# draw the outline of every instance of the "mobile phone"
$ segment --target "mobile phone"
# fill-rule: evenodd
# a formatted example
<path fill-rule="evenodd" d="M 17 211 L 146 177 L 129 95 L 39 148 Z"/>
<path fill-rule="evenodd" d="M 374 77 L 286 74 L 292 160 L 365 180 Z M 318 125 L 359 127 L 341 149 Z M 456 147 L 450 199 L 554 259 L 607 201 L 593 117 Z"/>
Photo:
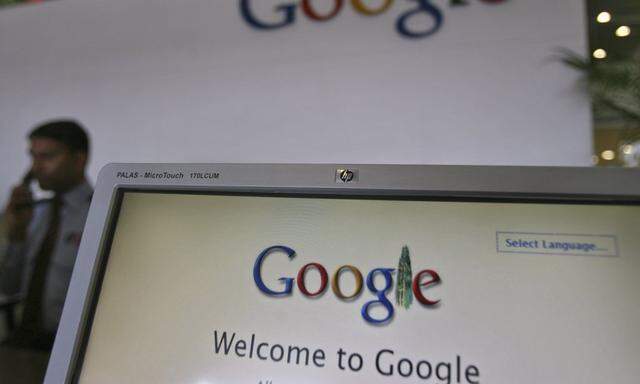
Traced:
<path fill-rule="evenodd" d="M 54 197 L 55 193 L 52 191 L 42 189 L 39 184 L 35 177 L 35 175 L 31 169 L 24 174 L 22 181 L 23 185 L 27 187 L 31 191 L 33 198 L 33 205 L 38 204 L 49 200 Z"/>
<path fill-rule="evenodd" d="M 31 184 L 34 178 L 33 172 L 30 168 L 25 174 L 22 179 L 22 185 L 26 187 L 29 187 Z"/>

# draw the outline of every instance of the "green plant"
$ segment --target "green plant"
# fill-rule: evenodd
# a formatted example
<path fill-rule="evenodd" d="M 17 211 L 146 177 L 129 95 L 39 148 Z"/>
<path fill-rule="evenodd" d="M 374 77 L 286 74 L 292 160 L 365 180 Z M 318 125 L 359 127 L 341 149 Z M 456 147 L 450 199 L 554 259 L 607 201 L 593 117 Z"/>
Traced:
<path fill-rule="evenodd" d="M 634 127 L 640 130 L 640 61 L 634 59 L 619 61 L 593 61 L 569 50 L 559 50 L 559 59 L 570 67 L 580 71 L 584 74 L 583 79 L 594 104 L 594 112 L 596 120 L 601 117 L 613 115 L 630 123 Z"/>

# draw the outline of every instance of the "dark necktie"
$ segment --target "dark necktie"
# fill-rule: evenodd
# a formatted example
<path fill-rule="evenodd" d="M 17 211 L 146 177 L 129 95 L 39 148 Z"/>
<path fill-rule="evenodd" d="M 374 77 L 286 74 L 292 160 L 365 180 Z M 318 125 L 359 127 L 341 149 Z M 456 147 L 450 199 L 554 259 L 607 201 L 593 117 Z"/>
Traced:
<path fill-rule="evenodd" d="M 55 248 L 60 226 L 60 209 L 62 205 L 61 198 L 56 195 L 51 201 L 51 207 L 48 228 L 37 254 L 36 254 L 34 267 L 26 296 L 21 327 L 22 332 L 29 338 L 39 339 L 46 333 L 43 326 L 43 302 L 46 279 L 48 274 L 51 257 Z"/>

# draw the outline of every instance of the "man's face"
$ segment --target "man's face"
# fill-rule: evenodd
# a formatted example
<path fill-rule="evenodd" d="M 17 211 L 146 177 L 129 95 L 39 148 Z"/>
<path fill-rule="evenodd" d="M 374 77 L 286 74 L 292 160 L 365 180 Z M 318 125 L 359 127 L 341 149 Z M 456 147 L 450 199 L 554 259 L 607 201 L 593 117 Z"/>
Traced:
<path fill-rule="evenodd" d="M 32 169 L 33 175 L 39 183 L 41 188 L 45 190 L 50 190 L 58 192 L 64 192 L 81 181 L 84 174 L 84 166 L 86 158 L 86 154 L 79 152 L 73 152 L 64 144 L 53 139 L 45 138 L 34 138 L 30 140 L 30 153 L 32 161 Z"/>

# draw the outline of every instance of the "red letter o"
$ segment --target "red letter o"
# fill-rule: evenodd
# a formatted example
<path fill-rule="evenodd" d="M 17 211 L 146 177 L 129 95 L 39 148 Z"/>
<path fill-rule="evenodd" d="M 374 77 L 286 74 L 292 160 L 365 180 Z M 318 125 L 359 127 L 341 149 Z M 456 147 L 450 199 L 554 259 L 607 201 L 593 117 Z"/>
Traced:
<path fill-rule="evenodd" d="M 344 0 L 334 0 L 334 5 L 335 3 L 333 10 L 329 14 L 325 15 L 320 15 L 312 8 L 311 4 L 311 0 L 303 0 L 301 4 L 302 9 L 305 14 L 311 19 L 315 21 L 326 21 L 331 19 L 337 15 L 341 10 L 343 6 Z"/>
<path fill-rule="evenodd" d="M 328 280 L 328 275 L 326 270 L 321 264 L 315 263 L 309 263 L 302 267 L 299 272 L 297 276 L 297 283 L 298 287 L 303 294 L 307 296 L 312 297 L 317 296 L 324 292 L 326 288 Z M 317 269 L 320 274 L 321 280 L 320 288 L 317 292 L 313 293 L 308 291 L 305 285 L 305 275 L 307 270 L 312 267 Z"/>

